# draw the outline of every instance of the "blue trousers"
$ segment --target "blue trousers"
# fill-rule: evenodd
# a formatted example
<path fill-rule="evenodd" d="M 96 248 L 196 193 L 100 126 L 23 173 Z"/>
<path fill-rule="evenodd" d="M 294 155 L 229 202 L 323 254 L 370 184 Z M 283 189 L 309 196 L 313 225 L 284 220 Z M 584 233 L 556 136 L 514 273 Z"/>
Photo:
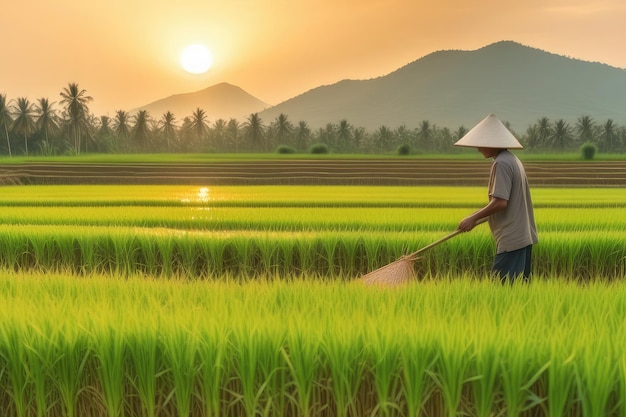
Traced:
<path fill-rule="evenodd" d="M 503 284 L 508 283 L 512 284 L 517 278 L 521 278 L 525 281 L 529 282 L 531 274 L 532 248 L 532 244 L 528 246 L 514 251 L 501 253 L 495 255 L 492 269 L 496 276 L 501 280 Z"/>

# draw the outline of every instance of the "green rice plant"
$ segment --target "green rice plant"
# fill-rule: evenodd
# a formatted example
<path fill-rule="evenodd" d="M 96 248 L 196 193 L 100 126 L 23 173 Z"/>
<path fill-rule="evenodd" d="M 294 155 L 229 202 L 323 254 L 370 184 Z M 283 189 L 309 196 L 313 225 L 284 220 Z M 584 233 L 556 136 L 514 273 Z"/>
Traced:
<path fill-rule="evenodd" d="M 279 249 L 280 245 L 273 239 L 262 238 L 254 241 L 254 245 L 257 249 L 258 259 L 254 261 L 253 269 L 257 271 L 265 271 L 269 274 L 275 274 L 278 270 L 278 266 L 284 261 L 278 257 L 281 253 Z"/>
<path fill-rule="evenodd" d="M 237 254 L 238 266 L 236 264 L 237 272 L 243 275 L 253 276 L 257 275 L 260 271 L 255 271 L 253 267 L 254 261 L 255 249 L 249 237 L 242 236 L 233 238 L 231 242 Z"/>
<path fill-rule="evenodd" d="M 335 239 L 326 238 L 322 237 L 319 241 L 321 249 L 320 257 L 320 261 L 323 261 L 323 265 L 319 268 L 328 271 L 332 274 L 330 275 L 335 275 L 339 272 L 337 267 L 336 260 L 336 254 L 338 247 L 338 241 Z"/>
<path fill-rule="evenodd" d="M 367 267 L 368 271 L 372 271 L 393 261 L 396 258 L 388 253 L 384 238 L 379 235 L 368 235 L 363 238 L 363 244 L 365 255 L 367 262 Z"/>
<path fill-rule="evenodd" d="M 17 417 L 22 417 L 26 416 L 30 401 L 31 391 L 30 383 L 24 370 L 23 366 L 26 362 L 27 353 L 26 348 L 22 342 L 19 334 L 24 331 L 23 322 L 18 326 L 5 322 L 0 325 L 0 336 L 2 340 L 0 343 L 0 360 L 2 364 L 0 368 L 6 372 L 10 385 L 9 395 L 11 396 L 12 400 L 11 408 Z M 13 317 L 14 321 L 18 318 Z"/>
<path fill-rule="evenodd" d="M 186 239 L 177 238 L 173 242 L 173 254 L 176 267 L 180 275 L 191 277 L 197 276 L 197 271 L 195 267 L 198 254 L 194 242 Z"/>
<path fill-rule="evenodd" d="M 296 263 L 296 244 L 292 238 L 288 238 L 283 240 L 278 244 L 276 246 L 277 263 L 275 266 L 276 273 L 281 276 L 297 275 L 298 267 Z"/>
<path fill-rule="evenodd" d="M 536 263 L 536 269 L 541 270 L 545 275 L 560 276 L 567 276 L 587 282 L 591 277 L 618 277 L 623 275 L 626 270 L 626 255 L 622 241 L 623 235 L 619 232 L 579 233 L 543 234 L 535 254 L 539 262 Z"/>
<path fill-rule="evenodd" d="M 157 276 L 165 267 L 165 262 L 161 259 L 159 250 L 163 245 L 159 246 L 158 242 L 163 239 L 149 237 L 142 235 L 136 235 L 134 239 L 137 239 L 137 247 L 135 263 L 135 267 L 138 271 L 142 271 L 146 274 L 152 276 Z"/>
<path fill-rule="evenodd" d="M 376 394 L 376 402 L 372 409 L 372 413 L 379 416 L 391 416 L 400 412 L 398 393 L 401 380 L 400 365 L 400 355 L 397 341 L 393 336 L 397 330 L 393 328 L 393 323 L 390 322 L 383 325 L 372 326 L 366 331 L 365 336 L 368 341 L 365 354 L 366 358 L 366 363 L 370 364 L 374 387 Z"/>
<path fill-rule="evenodd" d="M 587 416 L 606 416 L 615 412 L 612 406 L 612 397 L 615 391 L 615 387 L 619 385 L 618 370 L 614 363 L 619 362 L 619 358 L 615 353 L 615 347 L 606 339 L 601 336 L 601 331 L 590 326 L 589 331 L 584 333 L 576 335 L 577 356 L 574 364 L 576 379 L 577 396 L 580 400 L 580 404 L 583 414 Z M 589 303 L 579 300 L 578 305 L 579 314 L 584 317 L 591 317 L 611 321 L 615 316 L 611 313 L 617 309 L 602 303 Z M 609 298 L 610 292 L 615 290 L 613 285 L 599 287 L 595 284 L 595 290 Z M 620 324 L 615 323 L 616 328 L 621 330 L 616 332 L 616 337 L 624 336 Z M 602 352 L 602 359 L 598 352 Z M 621 323 L 623 319 L 617 319 Z"/>
<path fill-rule="evenodd" d="M 548 397 L 548 417 L 555 417 L 565 415 L 571 411 L 572 403 L 572 392 L 574 388 L 575 375 L 574 368 L 575 353 L 570 352 L 561 345 L 556 344 L 557 338 L 551 340 L 553 344 L 550 354 L 551 356 L 548 371 L 547 391 Z"/>
<path fill-rule="evenodd" d="M 28 245 L 19 234 L 10 232 L 0 234 L 0 250 L 3 255 L 0 259 L 0 264 L 6 269 L 19 268 L 22 263 L 23 255 L 28 252 Z"/>
<path fill-rule="evenodd" d="M 321 207 L 220 207 L 201 211 L 184 207 L 135 206 L 121 207 L 95 207 L 83 208 L 79 211 L 68 211 L 66 207 L 52 209 L 47 207 L 23 207 L 18 211 L 10 211 L 0 214 L 0 224 L 40 226 L 88 226 L 137 228 L 175 232 L 183 230 L 218 231 L 240 230 L 279 231 L 336 231 L 423 232 L 450 232 L 456 229 L 459 221 L 472 210 L 441 205 L 439 207 L 417 208 L 391 207 L 343 207 L 339 206 Z M 536 208 L 537 223 L 541 232 L 578 232 L 623 229 L 626 224 L 626 215 L 622 207 Z"/>
<path fill-rule="evenodd" d="M 162 350 L 165 352 L 164 359 L 167 365 L 167 377 L 172 380 L 165 385 L 172 388 L 167 397 L 173 397 L 175 401 L 176 416 L 187 417 L 191 416 L 192 408 L 192 396 L 194 392 L 196 378 L 199 372 L 197 360 L 199 342 L 197 330 L 194 325 L 184 318 L 184 316 L 167 323 L 169 327 L 162 330 Z M 183 326 L 182 323 L 189 323 L 188 326 Z"/>
<path fill-rule="evenodd" d="M 216 239 L 206 239 L 206 250 L 205 252 L 208 257 L 207 273 L 217 276 L 227 275 L 234 272 L 239 265 L 239 254 L 229 238 L 226 242 Z"/>
<path fill-rule="evenodd" d="M 612 410 L 610 410 L 610 400 L 617 382 L 617 370 L 612 360 L 610 361 L 605 358 L 600 359 L 598 356 L 598 351 L 613 357 L 613 348 L 607 344 L 605 339 L 596 344 L 596 337 L 586 340 L 574 365 L 575 369 L 575 380 L 577 391 L 577 399 L 579 397 L 583 416 L 602 417 L 612 414 Z"/>
<path fill-rule="evenodd" d="M 243 409 L 243 415 L 250 417 L 256 416 L 258 413 L 262 414 L 262 407 L 260 400 L 264 386 L 257 386 L 257 370 L 261 365 L 260 361 L 262 357 L 260 340 L 264 337 L 257 328 L 247 329 L 241 326 L 234 330 L 233 334 L 235 366 L 235 372 L 238 385 L 241 390 L 241 394 L 237 396 L 237 401 L 241 402 Z"/>
<path fill-rule="evenodd" d="M 294 270 L 298 271 L 301 274 L 309 275 L 311 276 L 316 275 L 316 249 L 317 245 L 315 241 L 308 239 L 298 238 L 294 246 Z"/>
<path fill-rule="evenodd" d="M 67 326 L 63 330 L 58 332 L 50 347 L 53 351 L 51 355 L 57 358 L 54 363 L 51 369 L 51 377 L 54 387 L 60 398 L 64 416 L 74 417 L 80 414 L 77 406 L 77 402 L 80 394 L 84 388 L 84 376 L 83 372 L 90 357 L 89 341 L 85 334 L 80 332 L 80 329 Z"/>
<path fill-rule="evenodd" d="M 359 238 L 353 239 L 345 238 L 341 238 L 338 243 L 337 252 L 338 252 L 336 257 L 338 264 L 338 275 L 343 276 L 356 276 L 365 272 L 364 264 L 363 260 L 364 256 L 364 248 L 363 239 Z"/>
<path fill-rule="evenodd" d="M 290 374 L 290 378 L 294 386 L 294 394 L 285 393 L 297 406 L 298 414 L 304 417 L 309 417 L 313 415 L 314 401 L 313 392 L 316 379 L 318 378 L 320 358 L 320 340 L 314 326 L 309 326 L 301 330 L 291 326 L 286 336 L 285 346 L 281 351 Z"/>
<path fill-rule="evenodd" d="M 296 272 L 328 276 L 354 277 L 382 266 L 441 237 L 440 233 L 406 234 L 353 234 L 343 233 L 339 236 L 332 233 L 245 233 L 219 234 L 181 233 L 151 236 L 146 233 L 123 229 L 107 229 L 99 230 L 72 228 L 65 232 L 59 229 L 37 229 L 11 230 L 10 235 L 3 243 L 13 245 L 2 259 L 7 267 L 23 270 L 72 270 L 83 273 L 112 271 L 119 274 L 130 275 L 139 271 L 151 275 L 173 276 L 177 274 L 200 277 L 225 273 L 241 275 L 275 273 L 286 276 Z M 620 232 L 567 233 L 543 233 L 534 253 L 535 272 L 542 275 L 563 275 L 584 281 L 597 277 L 605 277 L 609 280 L 626 273 L 626 247 L 622 244 L 624 233 Z M 462 235 L 424 253 L 416 266 L 419 277 L 439 276 L 454 272 L 472 271 L 485 275 L 489 274 L 494 250 L 493 240 L 485 229 Z"/>
<path fill-rule="evenodd" d="M 228 206 L 282 207 L 295 206 L 322 207 L 331 205 L 347 207 L 351 206 L 368 207 L 431 207 L 454 206 L 461 208 L 474 208 L 484 204 L 486 199 L 484 187 L 410 186 L 383 187 L 375 186 L 309 186 L 305 187 L 278 185 L 274 186 L 214 186 L 210 187 L 167 185 L 74 185 L 4 187 L 3 200 L 0 204 L 9 207 L 40 206 L 80 206 L 84 207 L 119 206 L 217 207 Z M 535 187 L 532 191 L 535 207 L 617 207 L 624 205 L 624 195 L 619 188 L 575 189 L 575 200 L 572 189 Z"/>
<path fill-rule="evenodd" d="M 485 327 L 476 330 L 477 334 L 474 340 L 473 347 L 475 351 L 473 355 L 474 359 L 470 365 L 469 373 L 474 376 L 471 382 L 476 417 L 488 417 L 494 414 L 496 397 L 499 395 L 497 381 L 498 374 L 500 370 L 501 355 L 499 345 L 491 342 L 496 338 L 492 335 L 485 335 Z M 489 323 L 489 317 L 483 316 L 484 324 Z"/>
<path fill-rule="evenodd" d="M 364 349 L 365 341 L 362 334 L 358 333 L 350 325 L 346 317 L 342 317 L 333 324 L 333 337 L 329 337 L 321 342 L 320 349 L 322 355 L 321 362 L 326 368 L 325 372 L 331 377 L 329 390 L 332 397 L 336 417 L 345 417 L 349 415 L 358 415 L 357 395 L 361 385 L 362 378 L 365 372 Z"/>
<path fill-rule="evenodd" d="M 538 348 L 531 342 L 522 338 L 515 337 L 512 341 L 504 343 L 501 347 L 501 353 L 499 365 L 497 385 L 501 387 L 502 397 L 504 401 L 507 417 L 519 416 L 524 412 L 541 404 L 543 400 L 540 395 L 533 391 L 533 387 L 551 365 L 549 361 L 542 366 L 532 361 L 532 356 L 525 354 Z M 541 363 L 541 359 L 537 358 L 537 362 Z"/>
<path fill-rule="evenodd" d="M 333 415 L 565 415 L 619 415 L 624 409 L 624 317 L 626 313 L 626 285 L 620 281 L 593 280 L 583 285 L 557 277 L 539 277 L 530 285 L 504 286 L 469 273 L 433 277 L 398 288 L 373 288 L 334 279 L 314 280 L 305 275 L 283 280 L 271 275 L 241 278 L 230 276 L 198 281 L 184 277 L 166 280 L 139 274 L 126 276 L 1 271 L 0 280 L 0 407 L 12 416 L 17 414 L 14 393 L 23 388 L 23 415 L 174 415 Z M 12 381 L 9 372 L 15 372 L 17 384 Z M 10 350 L 15 362 L 7 364 Z"/>
<path fill-rule="evenodd" d="M 50 342 L 49 335 L 53 333 L 54 329 L 50 322 L 39 326 L 31 326 L 32 332 L 25 336 L 24 346 L 25 346 L 28 377 L 32 381 L 33 387 L 33 394 L 37 417 L 42 417 L 49 414 L 49 405 L 52 401 L 51 396 L 50 369 L 55 359 L 49 355 L 51 350 L 47 348 Z"/>
<path fill-rule="evenodd" d="M 129 367 L 126 371 L 126 380 L 134 387 L 140 404 L 140 408 L 136 414 L 142 415 L 148 417 L 156 417 L 157 380 L 164 370 L 159 368 L 159 364 L 163 362 L 161 355 L 162 350 L 159 347 L 158 333 L 152 321 L 142 322 L 136 321 L 133 327 L 128 328 L 124 338 L 126 349 L 128 352 L 128 359 Z"/>
<path fill-rule="evenodd" d="M 114 255 L 115 273 L 119 275 L 129 276 L 136 272 L 136 264 L 137 254 L 140 249 L 139 248 L 137 240 L 135 236 L 129 233 L 127 234 L 120 234 L 112 239 L 113 245 Z"/>
<path fill-rule="evenodd" d="M 164 236 L 153 240 L 155 240 L 156 246 L 155 250 L 157 253 L 158 258 L 154 259 L 155 265 L 155 269 L 160 270 L 160 275 L 165 277 L 169 277 L 174 275 L 175 270 L 172 264 L 174 258 L 173 253 L 174 253 L 172 240 L 175 238 L 171 236 Z"/>
<path fill-rule="evenodd" d="M 54 245 L 52 241 L 34 238 L 29 240 L 28 244 L 29 248 L 29 252 L 32 254 L 33 262 L 33 269 L 45 268 L 46 269 L 50 268 L 53 265 L 55 257 L 54 250 L 51 250 L 51 246 Z"/>
<path fill-rule="evenodd" d="M 626 354 L 623 351 L 620 356 L 619 352 L 617 355 L 617 361 L 616 371 L 618 382 L 618 386 L 616 390 L 615 396 L 617 397 L 617 404 L 615 407 L 615 415 L 622 417 L 626 415 Z"/>
<path fill-rule="evenodd" d="M 123 318 L 123 315 L 115 315 L 107 312 L 101 316 L 106 323 L 95 323 L 90 326 L 94 329 L 90 335 L 91 349 L 97 362 L 96 367 L 96 373 L 102 390 L 103 402 L 106 407 L 108 417 L 117 417 L 122 415 L 124 402 L 124 372 L 126 357 L 125 341 L 120 329 Z"/>
<path fill-rule="evenodd" d="M 212 326 L 200 329 L 199 336 L 198 357 L 202 365 L 200 370 L 201 386 L 201 395 L 204 405 L 204 415 L 208 417 L 218 417 L 224 415 L 225 404 L 222 404 L 222 399 L 228 383 L 228 378 L 233 373 L 232 354 L 231 350 L 232 348 L 230 332 L 232 331 L 222 324 L 216 323 Z"/>
<path fill-rule="evenodd" d="M 258 391 L 259 401 L 263 408 L 262 415 L 270 416 L 283 417 L 287 404 L 287 397 L 284 393 L 287 381 L 288 369 L 284 356 L 282 353 L 285 347 L 285 337 L 282 329 L 277 329 L 274 325 L 270 325 L 261 331 L 262 336 L 258 339 L 260 358 L 256 385 L 260 387 Z"/>
<path fill-rule="evenodd" d="M 81 236 L 76 239 L 75 251 L 80 254 L 80 262 L 81 262 L 79 266 L 80 270 L 83 274 L 88 274 L 99 270 L 100 267 L 96 258 L 96 248 L 97 244 L 93 240 L 93 236 Z"/>
<path fill-rule="evenodd" d="M 130 187 L 111 197 L 109 188 L 97 189 L 60 187 L 60 195 L 41 189 L 41 197 L 11 189 L 6 204 L 21 208 L 3 212 L 0 223 L 5 222 L 0 257 L 7 268 L 43 270 L 74 270 L 82 273 L 115 271 L 129 275 L 139 271 L 149 274 L 204 276 L 236 273 L 240 275 L 271 273 L 290 275 L 295 272 L 326 276 L 355 276 L 377 268 L 450 232 L 474 204 L 458 203 L 459 198 L 476 199 L 479 204 L 485 196 L 476 189 L 459 189 L 459 197 L 444 187 L 391 187 L 379 192 L 387 200 L 376 203 L 371 187 L 313 187 L 305 191 L 292 187 L 216 187 L 201 193 L 197 187 Z M 545 275 L 566 275 L 586 281 L 594 277 L 614 278 L 626 274 L 626 249 L 620 225 L 626 225 L 623 196 L 610 190 L 576 190 L 576 202 L 559 190 L 539 190 L 536 214 L 540 231 L 540 243 L 535 250 L 536 272 Z M 488 275 L 493 254 L 493 242 L 485 226 L 430 251 L 418 262 L 419 276 L 437 276 L 469 270 Z M 240 237 L 250 242 L 234 247 L 231 241 Z M 81 205 L 80 210 L 66 210 Z"/>
<path fill-rule="evenodd" d="M 438 354 L 436 349 L 432 345 L 434 341 L 432 330 L 428 325 L 422 322 L 419 328 L 408 329 L 408 337 L 401 340 L 399 345 L 402 376 L 401 390 L 406 404 L 408 417 L 416 417 L 420 415 L 426 403 L 433 392 L 433 387 L 428 376 L 433 374 L 433 369 L 438 360 Z"/>
<path fill-rule="evenodd" d="M 463 389 L 464 385 L 472 380 L 472 375 L 469 374 L 470 370 L 470 360 L 473 359 L 469 355 L 471 348 L 467 341 L 465 341 L 457 334 L 443 334 L 440 340 L 441 345 L 437 349 L 440 353 L 437 363 L 432 375 L 435 382 L 440 391 L 443 398 L 445 415 L 451 417 L 455 417 L 459 411 L 461 404 Z M 462 317 L 453 315 L 450 320 L 462 320 Z"/>
<path fill-rule="evenodd" d="M 490 271 L 495 248 L 492 240 L 485 230 L 476 230 L 471 233 L 461 235 L 429 250 L 420 254 L 420 260 L 414 264 L 418 277 L 433 277 L 462 274 L 467 271 L 473 271 L 477 274 L 487 276 Z M 409 242 L 410 249 L 395 249 L 394 253 L 404 254 L 412 252 L 429 244 L 441 238 L 446 235 L 439 233 L 423 233 Z"/>

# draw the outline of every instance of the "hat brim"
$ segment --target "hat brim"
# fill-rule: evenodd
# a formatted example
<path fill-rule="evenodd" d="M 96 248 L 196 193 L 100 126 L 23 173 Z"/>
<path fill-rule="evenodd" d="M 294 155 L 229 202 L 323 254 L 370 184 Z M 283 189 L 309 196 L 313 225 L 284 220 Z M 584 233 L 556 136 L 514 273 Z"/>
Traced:
<path fill-rule="evenodd" d="M 470 131 L 454 144 L 455 146 L 479 148 L 514 149 L 523 149 L 523 146 L 498 118 L 494 114 L 490 114 L 473 128 Z"/>

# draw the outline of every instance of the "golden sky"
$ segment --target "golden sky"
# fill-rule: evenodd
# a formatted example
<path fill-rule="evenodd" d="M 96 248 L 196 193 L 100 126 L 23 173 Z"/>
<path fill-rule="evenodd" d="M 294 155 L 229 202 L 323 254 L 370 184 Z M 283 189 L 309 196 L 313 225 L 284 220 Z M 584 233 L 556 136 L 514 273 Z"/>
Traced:
<path fill-rule="evenodd" d="M 33 102 L 42 97 L 59 102 L 59 92 L 72 81 L 94 98 L 89 108 L 97 115 L 113 115 L 119 109 L 128 110 L 174 94 L 197 91 L 222 82 L 234 84 L 269 104 L 276 104 L 321 85 L 332 84 L 343 79 L 366 79 L 384 75 L 431 52 L 450 49 L 473 50 L 501 40 L 511 40 L 550 52 L 584 60 L 601 62 L 626 69 L 626 23 L 626 3 L 622 0 L 466 0 L 136 0 L 25 0 L 4 2 L 0 8 L 0 24 L 3 46 L 0 52 L 0 91 L 10 98 L 27 97 Z M 213 53 L 213 66 L 206 74 L 190 75 L 182 69 L 179 61 L 182 48 L 193 43 L 204 43 Z"/>

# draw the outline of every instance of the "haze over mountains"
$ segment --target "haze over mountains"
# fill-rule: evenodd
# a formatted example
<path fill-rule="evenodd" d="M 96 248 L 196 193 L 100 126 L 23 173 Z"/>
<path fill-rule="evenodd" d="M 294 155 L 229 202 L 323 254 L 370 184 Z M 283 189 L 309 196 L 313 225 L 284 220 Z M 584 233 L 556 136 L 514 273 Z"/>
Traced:
<path fill-rule="evenodd" d="M 154 117 L 159 117 L 168 111 L 172 112 L 179 120 L 190 115 L 199 108 L 205 111 L 211 122 L 221 118 L 227 120 L 234 118 L 242 120 L 250 114 L 259 112 L 271 106 L 249 94 L 239 87 L 226 83 L 220 83 L 196 92 L 173 95 L 138 108 L 131 110 L 131 114 L 135 114 L 139 110 L 147 110 Z"/>
<path fill-rule="evenodd" d="M 220 84 L 197 93 L 173 96 L 147 106 L 153 116 L 158 117 L 167 110 L 173 111 L 180 120 L 198 107 L 206 110 L 209 120 L 235 118 L 243 121 L 249 114 L 258 112 L 264 123 L 269 123 L 283 112 L 294 125 L 303 120 L 315 129 L 345 119 L 353 125 L 374 130 L 384 125 L 393 129 L 404 124 L 409 128 L 417 127 L 422 120 L 454 130 L 460 126 L 472 127 L 490 113 L 495 113 L 501 120 L 509 122 L 512 129 L 521 132 L 544 116 L 553 121 L 562 119 L 574 124 L 579 116 L 590 116 L 600 123 L 610 119 L 621 125 L 626 124 L 626 70 L 600 63 L 588 62 L 557 55 L 510 41 L 501 41 L 474 51 L 438 51 L 423 57 L 389 74 L 369 80 L 343 80 L 331 85 L 321 86 L 272 107 L 240 90 L 235 94 L 234 86 Z M 183 100 L 191 111 L 176 110 Z M 221 86 L 220 95 L 211 92 Z"/>

